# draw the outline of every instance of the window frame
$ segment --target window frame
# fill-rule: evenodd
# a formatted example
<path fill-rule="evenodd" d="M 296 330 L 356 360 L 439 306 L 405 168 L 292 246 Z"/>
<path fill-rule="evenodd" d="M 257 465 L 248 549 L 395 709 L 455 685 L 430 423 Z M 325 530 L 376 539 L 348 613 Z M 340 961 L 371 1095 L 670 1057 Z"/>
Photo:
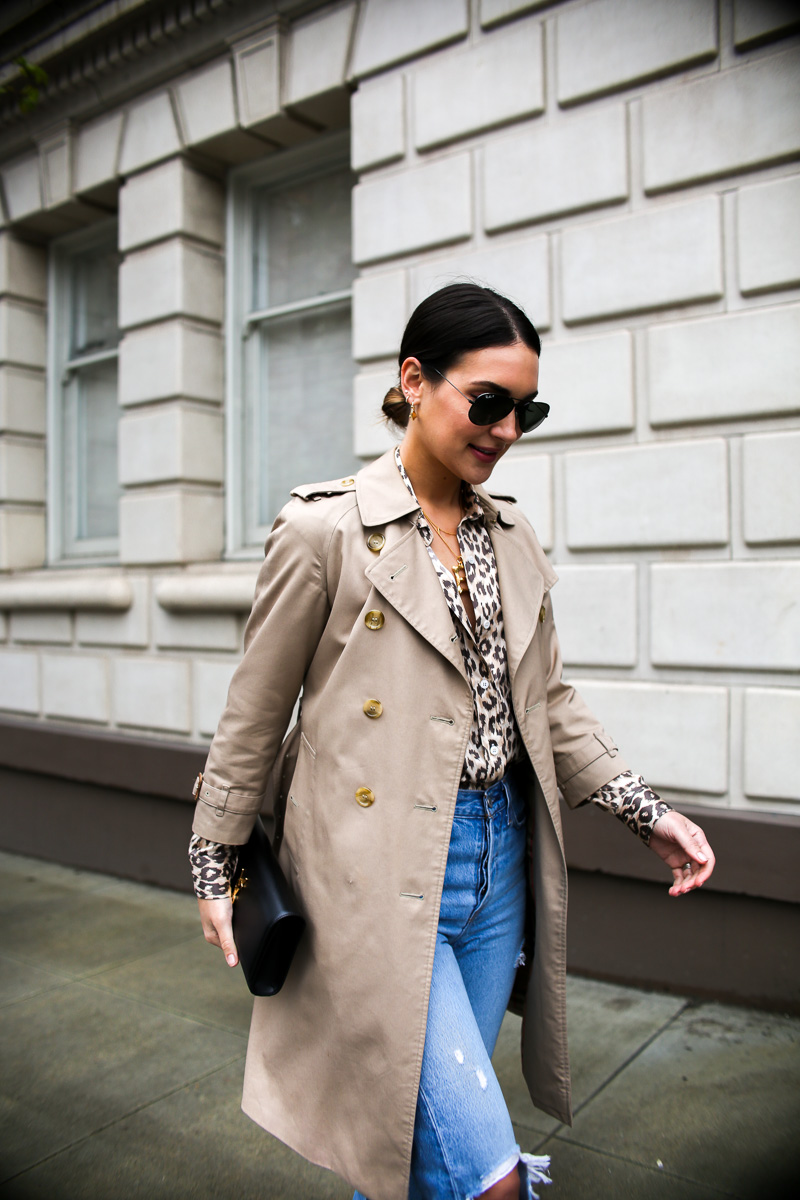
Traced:
<path fill-rule="evenodd" d="M 248 394 L 248 378 L 258 378 L 254 365 L 259 339 L 253 336 L 267 319 L 304 312 L 327 311 L 346 305 L 352 309 L 352 285 L 317 300 L 303 300 L 262 310 L 250 310 L 249 299 L 253 293 L 253 263 L 254 227 L 252 193 L 266 186 L 275 186 L 345 168 L 351 169 L 349 129 L 319 136 L 307 143 L 235 169 L 229 172 L 226 211 L 226 305 L 225 332 L 226 362 L 225 410 L 226 452 L 225 519 L 226 537 L 225 558 L 258 560 L 263 554 L 263 544 L 248 541 L 248 515 L 253 499 L 246 494 L 249 484 L 245 449 L 248 431 L 248 413 L 255 397 Z"/>
<path fill-rule="evenodd" d="M 119 556 L 119 536 L 80 538 L 73 536 L 77 525 L 77 492 L 68 495 L 65 465 L 67 451 L 68 421 L 67 405 L 73 402 L 81 370 L 104 362 L 119 361 L 120 330 L 115 347 L 70 358 L 69 346 L 73 313 L 69 260 L 96 247 L 113 242 L 118 251 L 118 220 L 113 216 L 86 229 L 66 235 L 50 242 L 48 260 L 47 401 L 47 563 L 52 566 L 72 566 L 117 564 Z M 117 374 L 117 408 L 119 421 L 119 374 Z M 118 461 L 114 465 L 118 479 Z"/>

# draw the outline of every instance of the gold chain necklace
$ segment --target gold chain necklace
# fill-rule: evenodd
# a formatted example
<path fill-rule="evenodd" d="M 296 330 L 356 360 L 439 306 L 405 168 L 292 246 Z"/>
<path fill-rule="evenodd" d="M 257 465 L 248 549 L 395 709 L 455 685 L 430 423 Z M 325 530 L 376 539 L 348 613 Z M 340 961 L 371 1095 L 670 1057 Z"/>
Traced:
<path fill-rule="evenodd" d="M 454 577 L 459 594 L 462 594 L 468 590 L 464 565 L 457 539 L 457 531 L 445 531 L 429 518 L 420 507 L 422 515 L 429 525 L 433 527 L 449 550 L 450 548 L 444 540 L 445 536 L 456 537 L 457 548 L 455 552 L 457 556 L 456 562 L 451 566 L 450 570 Z"/>

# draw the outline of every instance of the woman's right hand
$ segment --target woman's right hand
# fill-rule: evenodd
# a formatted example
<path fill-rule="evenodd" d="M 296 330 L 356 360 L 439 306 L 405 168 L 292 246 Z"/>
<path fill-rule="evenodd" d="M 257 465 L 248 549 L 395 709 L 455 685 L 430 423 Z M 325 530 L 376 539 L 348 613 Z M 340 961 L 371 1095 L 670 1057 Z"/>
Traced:
<path fill-rule="evenodd" d="M 232 931 L 232 902 L 228 897 L 217 899 L 198 899 L 198 903 L 203 931 L 206 941 L 221 948 L 229 966 L 234 967 L 238 964 L 238 957 Z"/>

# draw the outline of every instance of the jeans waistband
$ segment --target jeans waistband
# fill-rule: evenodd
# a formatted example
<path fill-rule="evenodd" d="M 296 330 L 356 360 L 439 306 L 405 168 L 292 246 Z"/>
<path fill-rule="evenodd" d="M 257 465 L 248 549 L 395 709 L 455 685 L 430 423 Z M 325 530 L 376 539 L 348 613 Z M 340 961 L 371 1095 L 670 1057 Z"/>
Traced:
<path fill-rule="evenodd" d="M 485 789 L 458 789 L 455 813 L 457 817 L 482 817 L 486 815 L 493 815 L 517 804 L 524 804 L 519 787 L 519 764 L 512 764 L 506 771 L 503 777 Z"/>

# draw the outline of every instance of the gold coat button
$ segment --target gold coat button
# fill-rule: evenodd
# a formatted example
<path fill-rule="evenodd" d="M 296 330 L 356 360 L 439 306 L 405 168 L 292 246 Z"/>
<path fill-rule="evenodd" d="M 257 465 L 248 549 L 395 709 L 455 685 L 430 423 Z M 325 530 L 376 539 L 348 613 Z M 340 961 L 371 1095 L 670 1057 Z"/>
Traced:
<path fill-rule="evenodd" d="M 354 484 L 355 481 L 353 477 L 348 477 L 341 480 L 341 486 L 348 487 Z"/>
<path fill-rule="evenodd" d="M 376 699 L 368 699 L 363 706 L 363 711 L 367 717 L 375 719 L 379 718 L 382 715 L 383 709 L 382 703 Z"/>
<path fill-rule="evenodd" d="M 544 606 L 541 606 L 539 614 L 539 622 L 544 623 L 546 616 L 546 611 Z"/>
<path fill-rule="evenodd" d="M 371 806 L 375 800 L 375 796 L 371 789 L 363 787 L 356 790 L 355 797 L 359 805 L 366 808 Z"/>
<path fill-rule="evenodd" d="M 365 617 L 365 623 L 368 629 L 373 630 L 378 630 L 385 624 L 385 615 L 379 610 L 370 610 Z"/>
<path fill-rule="evenodd" d="M 385 544 L 385 536 L 379 533 L 372 533 L 367 539 L 366 544 L 371 551 L 375 553 L 380 553 Z"/>

